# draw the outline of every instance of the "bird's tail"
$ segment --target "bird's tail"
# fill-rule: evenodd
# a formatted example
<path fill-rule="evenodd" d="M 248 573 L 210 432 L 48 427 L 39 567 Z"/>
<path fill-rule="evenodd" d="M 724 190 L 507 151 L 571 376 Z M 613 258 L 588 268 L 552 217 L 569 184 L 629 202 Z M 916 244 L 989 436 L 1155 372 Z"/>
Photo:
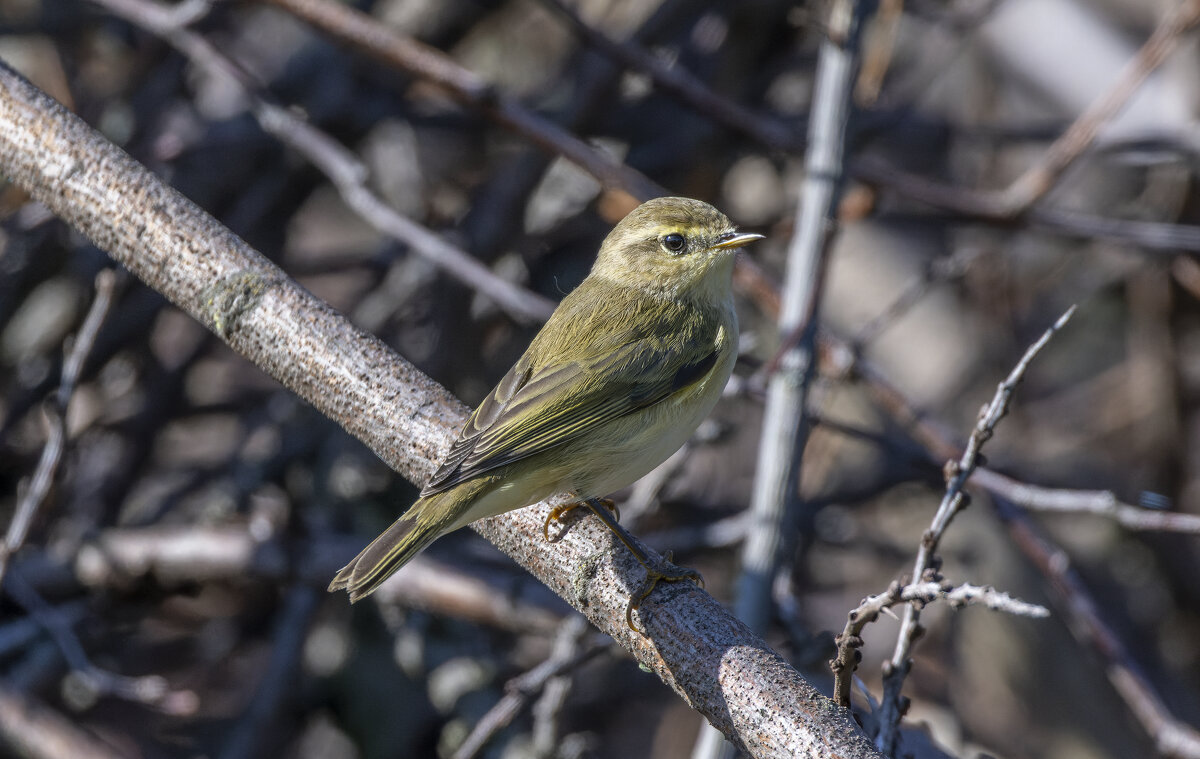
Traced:
<path fill-rule="evenodd" d="M 436 518 L 439 510 L 436 503 L 444 493 L 421 499 L 373 541 L 354 559 L 339 571 L 329 586 L 328 591 L 347 590 L 352 603 L 362 599 L 374 592 L 383 582 L 443 533 L 446 527 L 444 520 Z"/>

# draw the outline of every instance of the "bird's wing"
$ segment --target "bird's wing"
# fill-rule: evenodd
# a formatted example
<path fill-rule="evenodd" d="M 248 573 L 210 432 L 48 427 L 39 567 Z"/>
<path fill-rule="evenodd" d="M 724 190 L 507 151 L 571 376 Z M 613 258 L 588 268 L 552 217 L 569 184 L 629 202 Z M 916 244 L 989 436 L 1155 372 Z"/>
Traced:
<path fill-rule="evenodd" d="M 654 338 L 631 341 L 599 356 L 534 369 L 524 355 L 476 409 L 444 461 L 422 491 L 422 497 L 439 492 L 484 473 L 540 453 L 580 437 L 616 419 L 658 403 L 705 377 L 715 364 L 719 355 L 713 341 L 670 345 Z"/>

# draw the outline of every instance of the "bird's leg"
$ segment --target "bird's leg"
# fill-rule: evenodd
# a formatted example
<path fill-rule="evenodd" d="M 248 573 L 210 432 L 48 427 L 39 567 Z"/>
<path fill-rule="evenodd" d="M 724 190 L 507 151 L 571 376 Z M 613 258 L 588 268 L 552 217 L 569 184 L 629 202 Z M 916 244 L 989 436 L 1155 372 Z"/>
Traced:
<path fill-rule="evenodd" d="M 548 515 L 544 523 L 543 528 L 544 537 L 548 542 L 550 539 L 549 531 L 551 522 L 560 521 L 568 514 L 584 504 L 583 500 L 574 502 L 554 507 Z M 619 521 L 620 515 L 619 509 L 613 499 L 603 498 L 601 499 L 594 499 L 615 515 L 615 519 Z"/>
<path fill-rule="evenodd" d="M 633 631 L 644 634 L 634 623 L 632 614 L 649 595 L 660 581 L 673 582 L 690 579 L 702 588 L 704 584 L 702 576 L 695 570 L 671 564 L 672 554 L 666 554 L 666 561 L 674 570 L 663 571 L 661 565 L 656 566 L 646 554 L 636 546 L 631 535 L 609 513 L 603 500 L 599 499 L 590 499 L 584 502 L 619 539 L 646 570 L 647 574 L 644 590 L 635 595 L 631 595 L 626 612 L 627 623 Z"/>

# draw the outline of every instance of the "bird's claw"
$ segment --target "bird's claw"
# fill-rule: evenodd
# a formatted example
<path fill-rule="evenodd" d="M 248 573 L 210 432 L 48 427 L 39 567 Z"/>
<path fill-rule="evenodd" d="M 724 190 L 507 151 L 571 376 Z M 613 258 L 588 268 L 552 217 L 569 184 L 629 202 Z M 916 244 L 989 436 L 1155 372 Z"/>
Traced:
<path fill-rule="evenodd" d="M 631 595 L 627 607 L 626 613 L 627 623 L 631 630 L 645 636 L 645 632 L 637 627 L 633 619 L 633 613 L 650 594 L 659 582 L 675 582 L 685 580 L 689 580 L 695 583 L 699 588 L 704 588 L 704 581 L 700 573 L 694 569 L 672 565 L 673 554 L 669 551 L 665 556 L 665 562 L 673 571 L 664 572 L 650 566 L 646 566 L 647 573 L 644 588 L 637 596 Z"/>
<path fill-rule="evenodd" d="M 544 539 L 550 542 L 550 522 L 560 522 L 568 514 L 576 509 L 586 505 L 586 501 L 578 501 L 553 507 L 547 516 L 543 526 Z M 603 498 L 594 499 L 609 510 L 619 523 L 620 517 L 620 511 L 613 499 Z"/>

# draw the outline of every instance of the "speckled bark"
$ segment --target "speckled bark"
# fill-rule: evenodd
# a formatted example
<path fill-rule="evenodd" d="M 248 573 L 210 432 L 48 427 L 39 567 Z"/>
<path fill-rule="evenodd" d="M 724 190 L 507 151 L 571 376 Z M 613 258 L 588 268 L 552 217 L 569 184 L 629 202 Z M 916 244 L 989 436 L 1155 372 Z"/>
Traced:
<path fill-rule="evenodd" d="M 416 482 L 424 481 L 464 420 L 467 409 L 442 388 L 290 279 L 284 272 L 7 67 L 0 65 L 0 171 L 90 238 L 120 263 L 222 337 L 229 345 L 358 437 L 401 474 Z M 707 594 L 689 583 L 663 584 L 643 603 L 637 619 L 647 635 L 634 634 L 625 624 L 626 601 L 645 575 L 641 567 L 594 518 L 574 522 L 560 541 L 547 543 L 542 536 L 545 504 L 477 523 L 476 530 L 506 552 L 621 643 L 732 740 L 757 757 L 878 757 L 845 710 L 836 707 Z"/>

